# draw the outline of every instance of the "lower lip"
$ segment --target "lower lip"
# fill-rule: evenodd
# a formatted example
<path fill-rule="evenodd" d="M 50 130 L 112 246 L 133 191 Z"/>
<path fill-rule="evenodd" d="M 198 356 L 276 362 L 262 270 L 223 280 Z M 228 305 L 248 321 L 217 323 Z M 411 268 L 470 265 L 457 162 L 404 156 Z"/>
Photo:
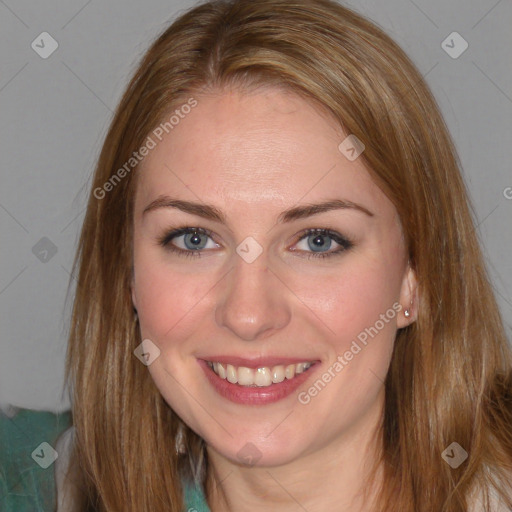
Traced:
<path fill-rule="evenodd" d="M 264 387 L 249 387 L 231 383 L 225 379 L 220 378 L 210 367 L 205 360 L 198 359 L 198 362 L 202 368 L 208 380 L 219 394 L 231 401 L 239 404 L 252 405 L 264 405 L 276 402 L 289 396 L 302 384 L 309 378 L 317 364 L 316 362 L 307 370 L 296 376 L 292 379 L 285 379 L 283 382 Z"/>

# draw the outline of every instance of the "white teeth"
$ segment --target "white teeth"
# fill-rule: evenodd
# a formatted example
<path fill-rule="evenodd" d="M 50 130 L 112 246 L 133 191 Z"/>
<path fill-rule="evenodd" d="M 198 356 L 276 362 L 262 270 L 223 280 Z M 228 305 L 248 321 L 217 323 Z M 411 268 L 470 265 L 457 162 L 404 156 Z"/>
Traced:
<path fill-rule="evenodd" d="M 268 386 L 272 384 L 272 380 L 271 371 L 269 368 L 265 367 L 261 368 L 258 368 L 256 372 L 255 373 L 254 380 L 254 384 L 255 384 L 260 387 Z"/>
<path fill-rule="evenodd" d="M 238 380 L 237 371 L 235 367 L 231 365 L 228 364 L 226 369 L 227 379 L 230 383 L 236 384 Z"/>
<path fill-rule="evenodd" d="M 254 384 L 254 374 L 253 370 L 250 369 L 245 367 L 239 367 L 238 370 L 238 384 L 246 386 Z"/>
<path fill-rule="evenodd" d="M 299 363 L 297 366 L 296 370 L 296 374 L 299 373 L 301 373 L 306 369 L 307 363 Z"/>
<path fill-rule="evenodd" d="M 272 372 L 272 381 L 275 383 L 279 383 L 285 380 L 285 371 L 284 366 L 280 365 L 273 367 Z"/>
<path fill-rule="evenodd" d="M 297 364 L 283 365 L 277 365 L 271 368 L 267 367 L 262 367 L 255 369 L 244 367 L 238 367 L 228 364 L 224 364 L 217 362 L 208 362 L 208 364 L 219 377 L 226 379 L 233 384 L 252 387 L 265 387 L 282 382 L 286 379 L 291 379 L 307 370 L 314 363 L 310 362 L 302 362 Z"/>
<path fill-rule="evenodd" d="M 214 366 L 214 370 L 221 378 L 226 379 L 227 375 L 226 376 L 226 371 L 223 365 L 219 363 L 217 363 L 217 371 Z"/>

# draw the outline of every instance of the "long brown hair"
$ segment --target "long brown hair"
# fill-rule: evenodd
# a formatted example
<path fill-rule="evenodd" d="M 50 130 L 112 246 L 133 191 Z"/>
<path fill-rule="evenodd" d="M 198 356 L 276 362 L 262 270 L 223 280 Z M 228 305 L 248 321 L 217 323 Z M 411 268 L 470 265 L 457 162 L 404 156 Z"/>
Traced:
<path fill-rule="evenodd" d="M 174 443 L 181 421 L 163 399 L 146 369 L 132 352 L 142 342 L 131 299 L 133 206 L 137 168 L 133 155 L 171 112 L 205 90 L 219 91 L 229 85 L 243 89 L 265 84 L 288 88 L 331 113 L 346 133 L 355 135 L 366 145 L 362 157 L 376 183 L 394 204 L 401 219 L 410 259 L 418 280 L 419 300 L 417 321 L 397 333 L 392 361 L 386 380 L 386 399 L 382 430 L 382 452 L 374 467 L 383 469 L 384 479 L 377 510 L 401 512 L 466 511 L 478 487 L 484 499 L 491 488 L 501 492 L 512 469 L 512 356 L 475 233 L 472 214 L 453 144 L 435 101 L 419 72 L 400 48 L 376 26 L 359 15 L 331 0 L 243 0 L 206 2 L 181 15 L 159 36 L 144 56 L 115 113 L 99 157 L 75 261 L 76 289 L 65 372 L 72 391 L 72 408 L 75 431 L 75 458 L 84 491 L 82 510 L 92 507 L 102 511 L 181 511 L 183 496 L 181 478 L 202 468 L 196 480 L 204 486 L 208 467 L 203 440 L 185 426 L 187 458 L 175 454 Z M 454 470 L 440 455 L 454 441 L 468 453 L 468 460 Z"/>

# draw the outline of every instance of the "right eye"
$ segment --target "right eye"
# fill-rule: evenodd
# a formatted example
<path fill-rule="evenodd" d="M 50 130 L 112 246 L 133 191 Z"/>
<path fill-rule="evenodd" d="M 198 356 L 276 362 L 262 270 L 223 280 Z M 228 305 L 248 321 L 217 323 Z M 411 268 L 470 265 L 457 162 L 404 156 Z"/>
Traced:
<path fill-rule="evenodd" d="M 215 242 L 213 242 L 212 237 L 213 233 L 207 229 L 189 226 L 172 230 L 159 239 L 159 244 L 175 254 L 188 257 L 200 257 L 203 250 L 209 250 L 220 246 Z M 210 245 L 208 247 L 208 238 L 211 239 Z M 175 242 L 181 240 L 177 243 Z"/>

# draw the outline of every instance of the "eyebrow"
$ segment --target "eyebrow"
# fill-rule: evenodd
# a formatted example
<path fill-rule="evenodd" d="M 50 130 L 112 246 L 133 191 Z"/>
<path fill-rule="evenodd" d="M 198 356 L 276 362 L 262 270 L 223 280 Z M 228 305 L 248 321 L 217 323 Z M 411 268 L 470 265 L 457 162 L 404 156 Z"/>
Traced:
<path fill-rule="evenodd" d="M 278 223 L 286 223 L 305 218 L 318 214 L 334 210 L 345 209 L 355 210 L 361 212 L 370 217 L 374 217 L 373 213 L 363 206 L 350 201 L 338 199 L 334 199 L 315 204 L 308 204 L 293 207 L 282 212 L 278 218 Z M 160 196 L 150 203 L 142 212 L 143 215 L 151 211 L 162 208 L 175 208 L 190 214 L 221 223 L 226 223 L 226 218 L 222 211 L 212 205 L 207 204 L 175 199 L 168 196 Z"/>

